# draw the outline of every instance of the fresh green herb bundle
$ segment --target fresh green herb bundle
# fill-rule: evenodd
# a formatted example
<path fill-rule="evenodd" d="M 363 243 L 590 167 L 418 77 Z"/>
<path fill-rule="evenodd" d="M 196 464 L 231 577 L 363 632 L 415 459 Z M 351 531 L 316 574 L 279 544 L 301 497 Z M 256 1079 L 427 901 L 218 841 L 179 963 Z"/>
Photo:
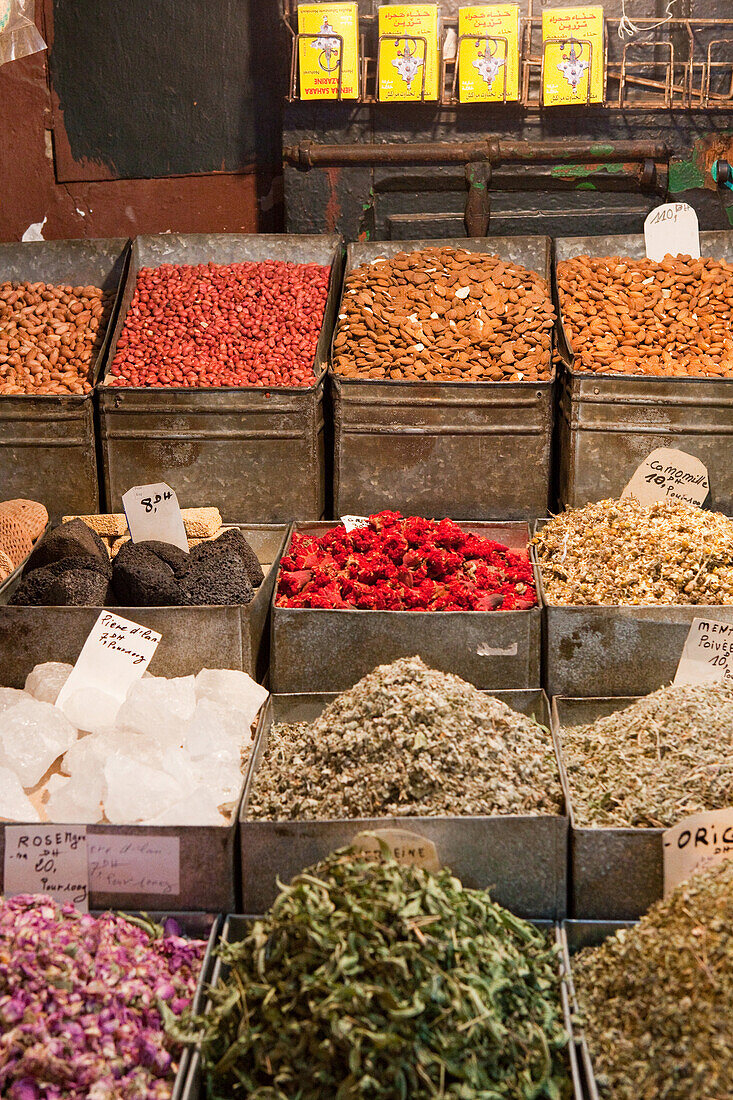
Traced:
<path fill-rule="evenodd" d="M 541 932 L 491 901 L 486 892 L 466 889 L 446 870 L 435 874 L 385 858 L 373 862 L 342 849 L 292 881 L 264 918 L 253 923 L 247 938 L 220 950 L 229 971 L 213 992 L 211 1013 L 188 1021 L 189 1039 L 200 1036 L 209 1098 L 247 1097 L 251 1100 L 334 1100 L 439 1097 L 467 1100 L 558 1100 L 567 1095 L 566 1037 L 560 1013 L 558 963 L 555 951 Z"/>

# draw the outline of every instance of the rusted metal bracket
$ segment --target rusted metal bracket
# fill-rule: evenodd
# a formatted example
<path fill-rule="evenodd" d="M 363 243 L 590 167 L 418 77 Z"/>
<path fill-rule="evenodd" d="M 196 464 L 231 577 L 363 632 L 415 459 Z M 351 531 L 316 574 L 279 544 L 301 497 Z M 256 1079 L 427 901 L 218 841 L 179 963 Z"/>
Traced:
<path fill-rule="evenodd" d="M 464 218 L 467 233 L 467 237 L 482 237 L 487 235 L 490 217 L 490 199 L 491 165 L 486 161 L 467 163 L 465 172 L 468 189 Z"/>

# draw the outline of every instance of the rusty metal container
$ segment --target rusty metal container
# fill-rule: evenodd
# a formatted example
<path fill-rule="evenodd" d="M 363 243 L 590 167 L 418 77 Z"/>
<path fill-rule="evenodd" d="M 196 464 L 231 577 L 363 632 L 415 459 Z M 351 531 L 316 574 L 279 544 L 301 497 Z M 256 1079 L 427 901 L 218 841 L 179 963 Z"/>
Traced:
<path fill-rule="evenodd" d="M 572 1040 L 571 1000 L 571 989 L 569 977 L 569 962 L 560 925 L 546 920 L 536 919 L 531 922 L 552 937 L 558 948 L 558 962 L 561 981 L 560 988 L 561 1005 L 566 1030 L 571 1039 L 568 1048 L 568 1069 L 573 1085 L 573 1100 L 588 1100 L 583 1089 L 580 1067 L 580 1050 L 577 1043 Z M 190 1052 L 182 1100 L 204 1100 L 206 1093 L 201 1067 L 200 1049 L 196 1046 Z M 224 920 L 221 932 L 221 942 L 229 944 L 240 942 L 245 938 L 253 918 L 249 916 L 230 915 Z M 210 984 L 215 986 L 226 971 L 221 958 L 214 958 L 213 963 L 207 966 L 206 971 L 210 976 Z M 203 991 L 201 997 L 197 997 L 197 1006 L 204 1001 Z M 203 979 L 199 983 L 199 991 L 203 990 Z M 176 1093 L 171 1100 L 179 1100 Z"/>
<path fill-rule="evenodd" d="M 161 632 L 164 636 L 150 664 L 151 673 L 168 677 L 188 675 L 204 667 L 241 669 L 261 681 L 268 670 L 270 608 L 278 565 L 290 525 L 263 524 L 259 525 L 238 525 L 260 560 L 266 577 L 248 605 L 119 608 L 124 617 Z M 97 607 L 50 606 L 10 606 L 5 603 L 13 591 L 7 588 L 0 593 L 0 685 L 22 687 L 26 676 L 35 663 L 53 660 L 74 663 L 101 609 Z"/>
<path fill-rule="evenodd" d="M 434 383 L 341 378 L 331 372 L 334 418 L 334 514 L 368 514 L 386 508 L 431 516 L 460 515 L 467 519 L 479 519 L 489 514 L 505 518 L 534 519 L 546 512 L 549 500 L 551 445 L 554 415 L 554 382 L 499 382 L 487 381 Z M 550 241 L 548 237 L 510 237 L 349 243 L 345 272 L 374 258 L 431 246 L 451 245 L 475 252 L 493 253 L 542 275 L 551 288 Z"/>
<path fill-rule="evenodd" d="M 574 507 L 593 501 L 619 496 L 640 463 L 657 447 L 676 447 L 699 458 L 709 469 L 711 488 L 706 507 L 733 514 L 733 380 L 605 375 L 574 371 L 568 339 L 560 316 L 558 347 L 564 363 L 559 380 L 558 436 L 559 442 L 559 499 L 561 506 Z M 556 263 L 585 253 L 591 256 L 624 256 L 639 260 L 645 256 L 644 235 L 560 238 L 555 241 Z M 700 233 L 701 255 L 733 262 L 733 231 L 708 231 Z"/>
<path fill-rule="evenodd" d="M 251 522 L 286 522 L 296 516 L 319 519 L 324 513 L 326 489 L 323 399 L 327 358 L 340 289 L 341 267 L 341 239 L 337 235 L 305 236 L 226 234 L 164 235 L 135 238 L 118 320 L 110 347 L 110 365 L 132 299 L 139 269 L 170 263 L 190 264 L 274 260 L 328 264 L 333 268 L 326 311 L 314 361 L 315 381 L 311 387 L 231 387 L 211 388 L 110 386 L 107 372 L 97 388 L 104 473 L 104 496 L 108 510 L 119 509 L 121 495 L 133 485 L 164 481 L 175 485 L 181 507 L 203 503 L 218 506 L 223 514 L 244 517 Z"/>
<path fill-rule="evenodd" d="M 0 395 L 0 484 L 3 500 L 18 497 L 37 500 L 45 505 L 52 519 L 71 513 L 91 513 L 99 510 L 99 490 L 95 436 L 93 392 L 87 395 Z M 0 244 L 0 281 L 37 281 L 65 285 L 95 285 L 114 294 L 115 298 L 104 339 L 93 365 L 93 382 L 99 377 L 109 343 L 129 252 L 129 242 L 124 238 Z"/>
<path fill-rule="evenodd" d="M 579 827 L 575 819 L 571 788 L 562 765 L 566 804 L 570 819 L 569 913 L 573 918 L 584 920 L 633 920 L 643 915 L 652 904 L 663 896 L 663 828 Z M 554 736 L 562 757 L 562 728 L 590 723 L 633 704 L 639 697 L 595 698 L 571 698 L 555 697 L 552 701 L 552 720 Z"/>
<path fill-rule="evenodd" d="M 301 609 L 276 607 L 273 600 L 270 677 L 272 690 L 279 693 L 346 690 L 380 664 L 388 663 L 400 657 L 419 655 L 429 666 L 458 675 L 484 690 L 540 687 L 540 651 L 541 613 L 538 606 L 530 610 L 443 612 Z M 515 549 L 527 549 L 528 524 L 520 522 L 459 522 L 464 530 L 493 539 Z M 294 524 L 297 531 L 318 536 L 336 525 L 332 522 Z M 283 552 L 287 554 L 291 535 Z"/>
<path fill-rule="evenodd" d="M 338 848 L 349 844 L 355 835 L 363 831 L 384 828 L 402 828 L 435 842 L 440 860 L 454 872 L 466 886 L 481 888 L 492 886 L 492 898 L 520 915 L 556 919 L 565 914 L 568 819 L 559 815 L 526 815 L 447 817 L 412 817 L 328 820 L 261 821 L 247 819 L 247 802 L 259 764 L 266 751 L 270 728 L 277 722 L 314 721 L 336 693 L 272 696 L 262 711 L 246 780 L 240 818 L 243 912 L 263 913 L 277 895 L 277 879 L 287 883 L 295 874 Z M 543 692 L 535 690 L 493 692 L 510 707 L 529 715 L 550 729 L 548 702 Z"/>
<path fill-rule="evenodd" d="M 692 621 L 696 617 L 712 618 L 726 623 L 733 622 L 733 606 L 709 605 L 590 605 L 586 606 L 554 605 L 548 602 L 533 548 L 532 555 L 538 577 L 538 589 L 543 611 L 543 652 L 544 686 L 549 696 L 585 697 L 640 696 L 648 694 L 673 680 Z"/>

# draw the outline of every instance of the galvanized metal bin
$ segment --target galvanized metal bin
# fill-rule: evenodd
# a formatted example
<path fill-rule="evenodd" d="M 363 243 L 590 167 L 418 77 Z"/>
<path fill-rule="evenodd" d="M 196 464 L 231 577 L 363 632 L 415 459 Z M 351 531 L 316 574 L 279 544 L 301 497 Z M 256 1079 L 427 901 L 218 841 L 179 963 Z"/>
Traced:
<path fill-rule="evenodd" d="M 99 495 L 93 397 L 91 393 L 87 395 L 0 395 L 0 489 L 3 499 L 20 498 L 34 499 L 44 504 L 53 519 L 71 513 L 91 513 L 99 510 Z M 0 282 L 8 280 L 15 282 L 39 281 L 64 285 L 95 285 L 116 295 L 108 322 L 104 340 L 93 365 L 93 382 L 97 380 L 106 354 L 129 252 L 129 242 L 124 238 L 0 244 Z"/>
<path fill-rule="evenodd" d="M 676 447 L 699 458 L 708 467 L 711 487 L 706 507 L 733 514 L 733 380 L 605 375 L 573 371 L 569 342 L 560 316 L 559 349 L 565 365 L 559 379 L 558 437 L 559 441 L 559 499 L 561 506 L 576 507 L 592 501 L 618 497 L 640 463 L 657 447 Z M 559 238 L 555 243 L 556 263 L 579 255 L 645 257 L 644 235 Z M 700 233 L 702 255 L 733 262 L 733 231 L 708 231 Z"/>
<path fill-rule="evenodd" d="M 587 697 L 640 696 L 648 694 L 673 680 L 692 621 L 697 616 L 729 623 L 733 622 L 733 605 L 715 605 L 553 605 L 548 602 L 535 552 L 532 548 L 544 618 L 542 637 L 543 652 L 544 686 L 549 696 Z"/>
<path fill-rule="evenodd" d="M 340 288 L 341 268 L 341 239 L 337 235 L 305 236 L 226 234 L 187 235 L 165 234 L 136 237 L 109 359 L 111 365 L 133 295 L 139 269 L 170 263 L 190 264 L 274 260 L 328 264 L 332 269 L 328 300 L 314 363 L 316 378 L 312 387 L 237 387 L 203 388 L 110 386 L 108 371 L 97 389 L 104 472 L 104 496 L 108 510 L 119 509 L 121 495 L 133 485 L 164 481 L 175 484 L 180 506 L 217 505 L 223 513 L 256 522 L 288 521 L 295 516 L 319 519 L 325 510 L 324 382 L 328 353 Z"/>
<path fill-rule="evenodd" d="M 270 608 L 278 565 L 290 525 L 263 524 L 238 526 L 264 566 L 265 578 L 249 605 L 166 607 L 122 607 L 119 612 L 133 621 L 160 631 L 164 636 L 150 664 L 150 673 L 171 677 L 196 673 L 203 667 L 241 669 L 261 681 L 266 675 L 269 662 L 269 627 Z M 0 685 L 22 687 L 26 676 L 35 663 L 47 661 L 75 662 L 90 630 L 100 613 L 99 607 L 47 606 L 10 606 L 4 603 L 12 593 L 12 588 L 0 592 Z"/>
<path fill-rule="evenodd" d="M 377 666 L 404 656 L 419 655 L 429 666 L 458 675 L 482 689 L 501 689 L 539 687 L 541 614 L 538 606 L 530 610 L 479 612 L 433 612 L 307 609 L 276 607 L 273 602 L 270 676 L 273 691 L 280 693 L 346 690 Z M 527 549 L 528 525 L 521 522 L 459 522 L 465 531 L 488 537 L 515 549 Z M 294 524 L 295 531 L 319 536 L 336 525 L 332 522 Z"/>
<path fill-rule="evenodd" d="M 554 382 L 424 382 L 342 378 L 331 372 L 334 412 L 334 515 L 365 514 L 383 509 L 393 509 L 431 516 L 460 515 L 470 520 L 490 515 L 532 520 L 546 513 L 549 498 L 551 444 L 554 415 Z M 346 271 L 377 257 L 432 246 L 450 245 L 476 252 L 493 253 L 542 275 L 551 288 L 550 241 L 548 237 L 511 237 L 354 243 L 348 245 Z"/>
<path fill-rule="evenodd" d="M 566 1031 L 571 1035 L 571 1005 L 567 958 L 563 953 L 563 940 L 559 925 L 543 920 L 531 921 L 554 938 L 559 950 L 558 958 L 561 981 L 560 991 L 561 1003 Z M 191 1053 L 188 1065 L 183 1100 L 204 1100 L 206 1094 L 201 1065 L 200 1049 L 194 1048 Z M 237 943 L 244 939 L 253 917 L 231 915 L 225 919 L 221 935 L 221 943 Z M 573 1085 L 573 1100 L 588 1100 L 583 1090 L 580 1066 L 580 1052 L 572 1039 L 568 1046 L 568 1067 Z M 210 985 L 216 985 L 226 971 L 221 959 L 217 958 L 211 970 Z M 210 1003 L 204 1011 L 210 1010 Z"/>
<path fill-rule="evenodd" d="M 652 904 L 663 896 L 663 829 L 642 827 L 580 827 L 576 824 L 572 798 L 572 787 L 564 773 L 565 797 L 570 819 L 569 913 L 573 918 L 584 920 L 633 920 L 643 915 Z M 552 701 L 553 732 L 562 757 L 562 728 L 587 724 L 633 704 L 638 697 L 576 699 L 556 697 Z"/>
<path fill-rule="evenodd" d="M 621 929 L 632 927 L 635 922 L 603 920 L 593 921 L 567 920 L 562 922 L 560 936 L 564 985 L 570 1004 L 570 1031 L 573 1046 L 576 1051 L 576 1060 L 582 1079 L 582 1100 L 600 1100 L 591 1054 L 579 1007 L 573 979 L 572 956 L 582 948 L 599 946 L 610 936 Z"/>
<path fill-rule="evenodd" d="M 295 874 L 351 841 L 360 832 L 383 828 L 400 828 L 423 836 L 435 843 L 441 862 L 450 868 L 467 887 L 490 888 L 493 899 L 522 916 L 558 919 L 566 910 L 567 817 L 551 815 L 404 817 L 330 820 L 256 821 L 247 817 L 247 802 L 274 722 L 313 721 L 336 693 L 273 696 L 263 709 L 247 774 L 240 818 L 243 912 L 263 913 L 277 896 L 277 880 L 288 883 Z M 542 691 L 534 690 L 495 693 L 497 697 L 521 713 L 530 714 L 550 729 L 548 703 Z"/>

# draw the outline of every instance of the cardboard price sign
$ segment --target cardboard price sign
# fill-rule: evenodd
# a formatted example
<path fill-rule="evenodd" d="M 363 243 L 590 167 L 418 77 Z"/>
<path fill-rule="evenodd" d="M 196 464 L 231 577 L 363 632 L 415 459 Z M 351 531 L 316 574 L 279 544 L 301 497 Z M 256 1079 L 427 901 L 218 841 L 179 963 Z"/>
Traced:
<path fill-rule="evenodd" d="M 364 517 L 351 515 L 341 516 L 341 521 L 348 533 L 349 532 L 368 526 L 369 521 L 368 517 Z"/>
<path fill-rule="evenodd" d="M 663 261 L 666 255 L 688 255 L 694 258 L 700 258 L 699 224 L 696 212 L 688 203 L 664 203 L 650 212 L 644 223 L 644 233 L 647 259 L 657 262 Z"/>
<path fill-rule="evenodd" d="M 10 897 L 20 894 L 45 894 L 60 903 L 71 903 L 82 912 L 88 912 L 89 880 L 87 861 L 87 836 L 85 827 L 45 824 L 36 826 L 18 825 L 5 825 L 4 896 Z"/>
<path fill-rule="evenodd" d="M 89 837 L 89 871 L 92 890 L 107 893 L 159 895 L 165 897 L 176 897 L 180 891 L 180 839 L 176 837 L 156 835 L 124 834 L 117 832 Z"/>
<path fill-rule="evenodd" d="M 733 856 L 733 806 L 723 810 L 702 812 L 685 818 L 664 832 L 663 837 L 664 867 L 664 891 L 665 897 L 681 883 L 695 873 L 716 865 Z"/>
<path fill-rule="evenodd" d="M 351 841 L 351 849 L 371 859 L 381 858 L 383 844 L 387 846 L 388 851 L 397 862 L 406 865 L 414 865 L 433 872 L 440 871 L 441 865 L 436 845 L 424 836 L 401 829 L 386 828 L 360 832 Z"/>
<path fill-rule="evenodd" d="M 175 491 L 164 482 L 132 487 L 121 497 L 131 538 L 134 543 L 146 541 L 156 541 L 175 545 L 186 552 L 190 551 L 182 516 Z"/>
<path fill-rule="evenodd" d="M 710 485 L 707 468 L 699 459 L 676 448 L 657 448 L 641 463 L 624 489 L 620 499 L 635 497 L 643 507 L 648 507 L 661 500 L 678 500 L 701 507 L 709 493 Z"/>
<path fill-rule="evenodd" d="M 711 683 L 720 682 L 727 679 L 733 681 L 733 624 L 704 618 L 694 618 L 692 622 L 674 678 L 674 685 Z"/>

